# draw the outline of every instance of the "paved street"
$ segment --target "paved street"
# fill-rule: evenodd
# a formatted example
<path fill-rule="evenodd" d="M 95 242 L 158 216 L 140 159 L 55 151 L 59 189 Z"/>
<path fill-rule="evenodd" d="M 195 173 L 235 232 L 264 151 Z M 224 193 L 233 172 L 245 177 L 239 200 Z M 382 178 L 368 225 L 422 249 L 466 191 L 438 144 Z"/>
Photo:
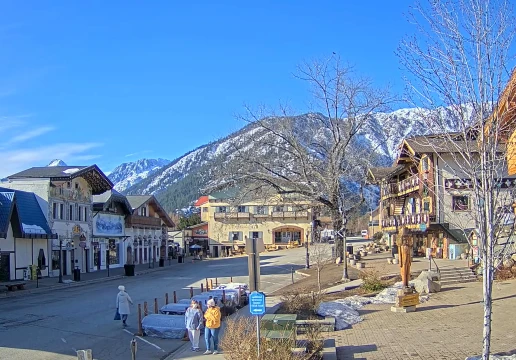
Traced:
<path fill-rule="evenodd" d="M 126 332 L 121 326 L 121 322 L 113 321 L 118 284 L 125 285 L 135 304 L 147 301 L 151 310 L 155 296 L 159 299 L 160 306 L 164 304 L 164 295 L 167 291 L 172 300 L 172 291 L 177 290 L 178 299 L 189 297 L 189 286 L 199 287 L 206 277 L 228 278 L 232 275 L 234 281 L 247 282 L 247 257 L 233 257 L 197 262 L 193 264 L 189 262 L 144 275 L 82 286 L 20 296 L 0 299 L 0 359 L 63 360 L 76 359 L 75 350 L 91 348 L 95 359 L 100 360 L 130 359 L 129 343 L 136 329 L 137 306 L 133 307 L 133 313 L 128 320 L 129 326 Z M 303 267 L 305 262 L 305 249 L 300 248 L 266 253 L 261 256 L 262 289 L 266 292 L 271 292 L 282 287 L 291 282 L 291 271 Z M 182 345 L 182 341 L 146 337 L 138 340 L 138 359 L 161 359 Z"/>

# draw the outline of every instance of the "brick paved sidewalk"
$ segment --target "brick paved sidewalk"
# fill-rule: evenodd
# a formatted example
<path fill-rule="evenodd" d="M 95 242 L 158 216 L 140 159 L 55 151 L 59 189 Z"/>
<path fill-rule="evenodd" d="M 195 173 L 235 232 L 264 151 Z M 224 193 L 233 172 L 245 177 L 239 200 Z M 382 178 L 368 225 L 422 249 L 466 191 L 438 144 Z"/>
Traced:
<path fill-rule="evenodd" d="M 418 305 L 416 313 L 394 313 L 390 311 L 390 305 L 367 305 L 359 311 L 364 320 L 348 329 L 334 333 L 338 350 L 338 360 L 357 359 L 389 359 L 458 359 L 463 360 L 468 356 L 480 354 L 482 345 L 482 322 L 483 318 L 482 287 L 481 282 L 459 284 L 454 287 L 443 288 L 443 292 L 431 294 L 429 302 Z M 494 286 L 492 353 L 512 351 L 516 349 L 516 332 L 514 328 L 514 311 L 516 307 L 516 280 L 505 282 L 496 282 Z"/>

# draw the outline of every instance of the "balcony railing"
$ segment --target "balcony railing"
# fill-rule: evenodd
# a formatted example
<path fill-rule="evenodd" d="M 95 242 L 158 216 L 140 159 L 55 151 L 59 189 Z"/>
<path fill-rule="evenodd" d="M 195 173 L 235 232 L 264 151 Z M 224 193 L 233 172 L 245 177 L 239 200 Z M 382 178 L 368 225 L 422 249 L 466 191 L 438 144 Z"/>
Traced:
<path fill-rule="evenodd" d="M 251 215 L 250 213 L 246 212 L 218 212 L 214 213 L 214 218 L 217 219 L 249 219 Z"/>
<path fill-rule="evenodd" d="M 146 226 L 161 227 L 161 219 L 159 218 L 151 217 L 136 215 L 128 215 L 125 221 L 127 227 L 136 226 Z"/>
<path fill-rule="evenodd" d="M 87 203 L 91 203 L 91 196 L 88 196 L 81 191 L 77 190 L 61 188 L 62 187 L 52 187 L 50 190 L 50 196 L 56 198 L 81 202 Z"/>
<path fill-rule="evenodd" d="M 396 196 L 413 191 L 419 190 L 420 180 L 417 174 L 405 179 L 400 181 L 396 183 L 391 183 L 384 185 L 382 197 Z"/>
<path fill-rule="evenodd" d="M 270 217 L 275 218 L 280 218 L 284 219 L 287 218 L 308 218 L 308 211 L 275 211 L 275 212 L 263 214 L 258 214 L 246 212 L 215 212 L 214 217 L 216 220 L 221 219 L 249 219 L 252 217 L 261 218 L 261 219 Z"/>
<path fill-rule="evenodd" d="M 419 225 L 424 223 L 427 224 L 431 222 L 435 221 L 435 216 L 427 213 L 418 213 L 416 214 L 410 214 L 396 215 L 388 217 L 389 218 L 382 219 L 381 223 L 384 228 L 404 226 L 413 225 Z"/>
<path fill-rule="evenodd" d="M 272 217 L 275 218 L 308 218 L 308 211 L 282 211 L 276 212 L 276 211 L 272 213 Z"/>

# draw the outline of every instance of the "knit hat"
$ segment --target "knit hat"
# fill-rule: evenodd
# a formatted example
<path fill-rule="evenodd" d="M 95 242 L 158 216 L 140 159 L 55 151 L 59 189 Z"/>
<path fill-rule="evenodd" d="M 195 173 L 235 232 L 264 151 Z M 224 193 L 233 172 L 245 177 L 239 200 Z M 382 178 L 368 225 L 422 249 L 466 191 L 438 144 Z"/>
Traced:
<path fill-rule="evenodd" d="M 210 307 L 214 307 L 215 305 L 215 301 L 212 299 L 211 299 L 207 301 L 207 305 Z"/>
<path fill-rule="evenodd" d="M 119 285 L 121 286 L 118 286 L 118 290 L 123 291 L 125 291 L 125 287 L 123 285 Z"/>

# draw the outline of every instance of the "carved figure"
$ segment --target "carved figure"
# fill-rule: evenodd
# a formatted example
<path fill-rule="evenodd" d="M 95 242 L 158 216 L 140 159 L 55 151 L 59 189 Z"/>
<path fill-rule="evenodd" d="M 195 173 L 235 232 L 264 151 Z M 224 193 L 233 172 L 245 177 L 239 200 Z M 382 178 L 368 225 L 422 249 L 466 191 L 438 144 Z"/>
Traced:
<path fill-rule="evenodd" d="M 408 238 L 404 237 L 402 241 L 402 244 L 399 249 L 399 259 L 400 269 L 403 287 L 408 287 L 409 285 L 411 264 L 412 248 L 410 244 L 410 240 Z"/>

